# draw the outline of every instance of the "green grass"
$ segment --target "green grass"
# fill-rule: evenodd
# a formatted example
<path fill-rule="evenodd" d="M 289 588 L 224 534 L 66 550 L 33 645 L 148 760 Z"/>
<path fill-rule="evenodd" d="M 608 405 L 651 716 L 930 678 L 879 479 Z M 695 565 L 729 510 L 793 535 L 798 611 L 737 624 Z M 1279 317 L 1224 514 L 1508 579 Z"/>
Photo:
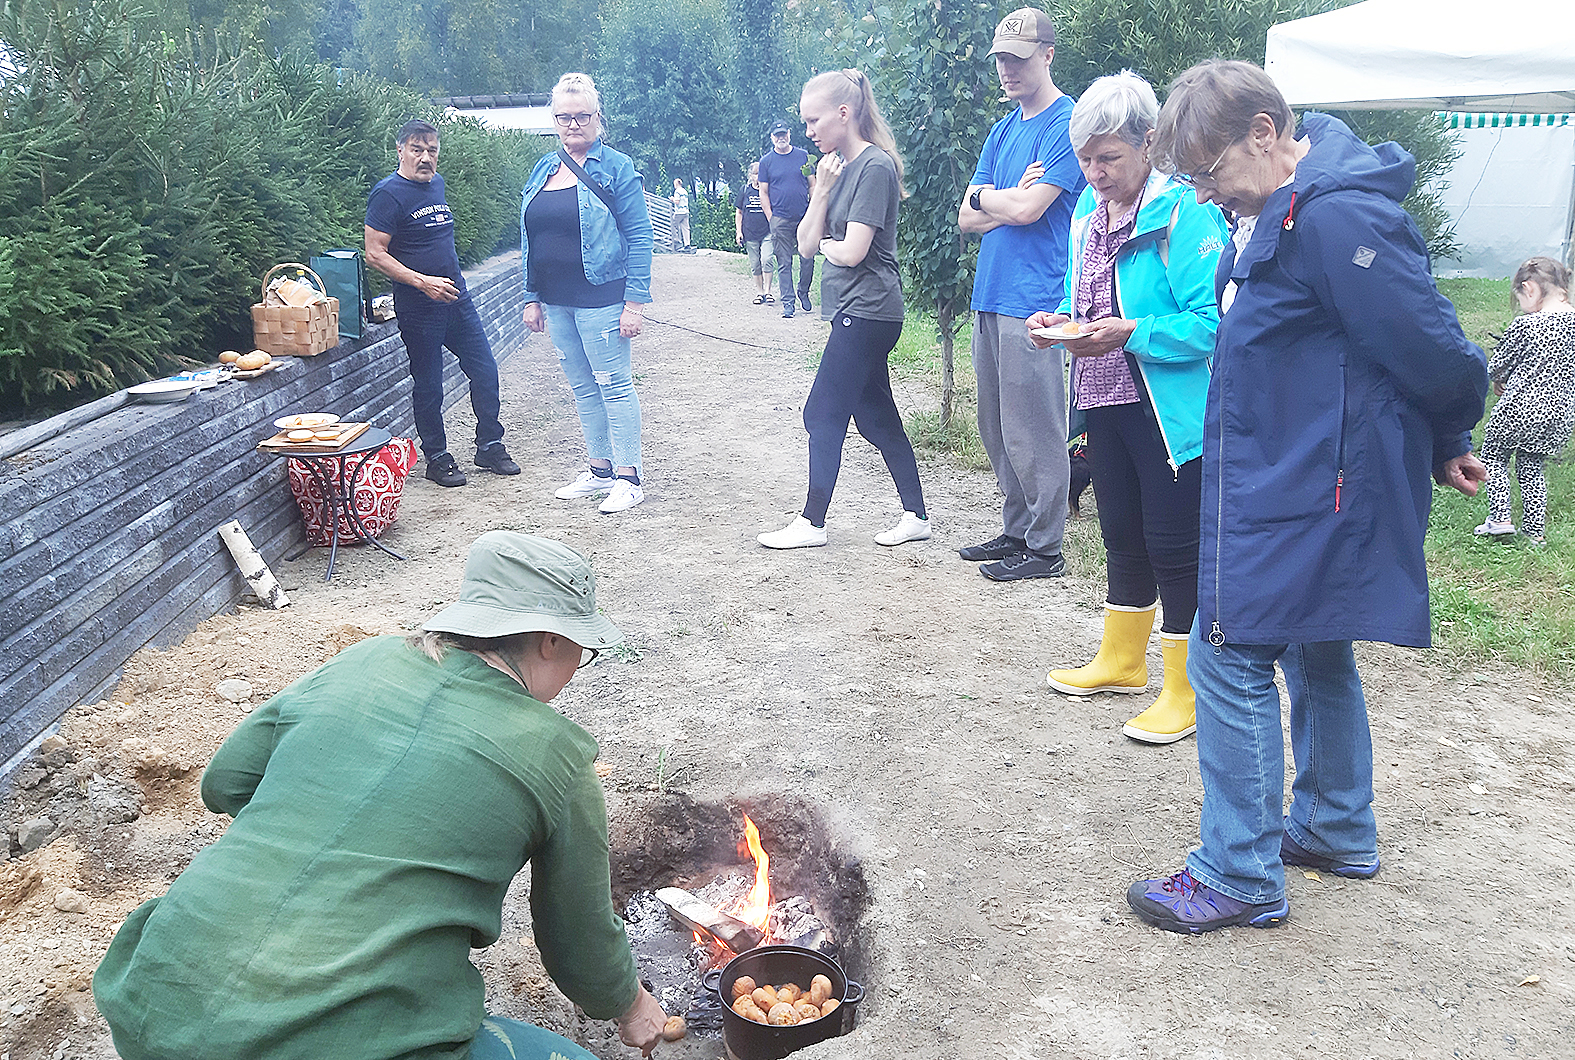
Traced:
<path fill-rule="evenodd" d="M 1425 546 L 1430 574 L 1435 640 L 1439 657 L 1458 667 L 1490 662 L 1554 678 L 1575 676 L 1575 518 L 1575 474 L 1567 462 L 1548 462 L 1549 517 L 1545 548 L 1532 548 L 1521 538 L 1504 541 L 1474 537 L 1472 529 L 1486 517 L 1485 493 L 1470 499 L 1448 489 L 1438 489 Z M 966 328 L 955 343 L 956 393 L 952 425 L 943 431 L 939 420 L 940 348 L 934 317 L 911 311 L 890 362 L 896 375 L 924 382 L 934 400 L 907 415 L 907 429 L 916 449 L 981 471 L 989 465 L 978 439 L 975 418 L 976 402 Z M 1514 315 L 1507 280 L 1441 279 L 1438 287 L 1454 304 L 1465 334 L 1489 351 Z M 1103 564 L 1096 521 L 1091 516 L 1068 524 L 1069 559 L 1081 554 L 1080 568 L 1092 573 Z"/>

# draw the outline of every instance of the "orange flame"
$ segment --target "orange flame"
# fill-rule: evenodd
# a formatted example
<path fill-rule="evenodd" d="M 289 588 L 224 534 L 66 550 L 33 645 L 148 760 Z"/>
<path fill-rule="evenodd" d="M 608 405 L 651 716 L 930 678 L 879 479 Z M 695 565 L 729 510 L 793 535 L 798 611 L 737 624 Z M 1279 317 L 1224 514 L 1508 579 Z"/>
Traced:
<path fill-rule="evenodd" d="M 772 903 L 769 880 L 769 857 L 761 845 L 758 828 L 746 813 L 745 818 L 745 835 L 749 850 L 756 863 L 756 880 L 747 897 L 745 907 L 739 914 L 739 918 L 763 930 L 767 930 L 770 908 Z"/>

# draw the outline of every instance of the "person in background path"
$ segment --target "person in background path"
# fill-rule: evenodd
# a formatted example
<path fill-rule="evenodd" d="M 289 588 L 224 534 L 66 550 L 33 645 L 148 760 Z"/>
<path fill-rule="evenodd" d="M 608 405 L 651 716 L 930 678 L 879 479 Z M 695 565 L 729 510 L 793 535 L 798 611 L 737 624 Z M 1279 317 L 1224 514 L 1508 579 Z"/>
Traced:
<path fill-rule="evenodd" d="M 443 178 L 438 174 L 439 132 L 432 124 L 414 119 L 401 127 L 396 136 L 397 171 L 375 184 L 367 204 L 364 235 L 368 263 L 394 281 L 394 299 L 398 328 L 406 348 L 413 386 L 414 421 L 426 462 L 425 477 L 446 487 L 463 486 L 467 479 L 448 450 L 443 421 L 443 347 L 448 346 L 468 379 L 472 406 L 477 419 L 475 465 L 503 476 L 521 473 L 501 442 L 505 430 L 500 421 L 500 385 L 497 365 L 478 314 L 466 288 L 455 245 L 453 214 L 447 203 Z"/>
<path fill-rule="evenodd" d="M 1400 203 L 1415 183 L 1415 160 L 1394 143 L 1368 146 L 1332 115 L 1307 113 L 1298 136 L 1291 109 L 1267 73 L 1249 62 L 1213 60 L 1186 70 L 1171 86 L 1151 148 L 1157 164 L 1237 219 L 1215 279 L 1221 314 L 1204 418 L 1198 613 L 1189 644 L 1187 674 L 1196 696 L 1197 745 L 1203 792 L 1199 841 L 1178 873 L 1132 883 L 1126 900 L 1141 919 L 1166 930 L 1193 934 L 1234 925 L 1271 926 L 1288 917 L 1285 865 L 1302 866 L 1349 879 L 1368 879 L 1380 870 L 1373 787 L 1372 739 L 1352 642 L 1359 639 L 1426 648 L 1431 632 L 1424 539 L 1436 481 L 1473 496 L 1487 471 L 1471 452 L 1471 431 L 1482 415 L 1487 366 L 1431 277 L 1425 240 Z M 1295 777 L 1289 809 L 1284 805 L 1284 742 L 1276 663 L 1285 676 Z"/>
<path fill-rule="evenodd" d="M 765 274 L 764 258 L 769 254 L 762 248 L 769 240 L 769 222 L 764 214 L 758 178 L 758 162 L 749 166 L 747 184 L 741 193 L 735 211 L 735 236 L 739 245 L 745 248 L 752 275 L 757 291 L 753 304 L 769 304 L 775 300 L 769 292 Z"/>
<path fill-rule="evenodd" d="M 787 122 L 777 121 L 771 131 L 772 148 L 757 163 L 762 205 L 769 224 L 774 253 L 776 257 L 783 318 L 795 316 L 795 305 L 801 305 L 805 313 L 811 310 L 810 289 L 814 268 L 815 248 L 799 248 L 796 229 L 808 206 L 810 188 L 802 170 L 809 160 L 805 149 L 792 146 Z M 796 292 L 793 279 L 793 263 L 796 257 L 799 262 L 799 274 Z M 809 250 L 800 257 L 801 249 Z"/>
<path fill-rule="evenodd" d="M 689 195 L 681 179 L 675 178 L 673 182 L 673 191 L 670 199 L 674 207 L 673 224 L 675 249 L 682 249 L 690 247 L 690 222 Z"/>
<path fill-rule="evenodd" d="M 1065 566 L 1062 551 L 1069 483 L 1065 358 L 1062 348 L 1035 349 L 1024 323 L 1029 314 L 1060 303 L 1064 293 L 1068 240 L 1074 203 L 1085 182 L 1066 133 L 1074 102 L 1058 90 L 1049 74 L 1056 37 L 1054 24 L 1046 13 L 1028 7 L 1010 13 L 997 27 L 991 51 L 1004 94 L 1019 105 L 991 129 L 957 217 L 962 232 L 982 234 L 971 302 L 975 317 L 972 340 L 980 435 L 1003 495 L 1003 532 L 990 540 L 958 550 L 962 559 L 980 563 L 981 574 L 998 581 L 1062 576 Z"/>
<path fill-rule="evenodd" d="M 1077 201 L 1064 297 L 1056 311 L 1030 315 L 1028 328 L 1062 331 L 1067 321 L 1077 322 L 1077 335 L 1032 336 L 1040 349 L 1059 341 L 1072 356 L 1073 406 L 1086 421 L 1092 478 L 1098 483 L 1098 515 L 1108 564 L 1104 635 L 1094 659 L 1083 667 L 1051 670 L 1047 684 L 1067 694 L 1142 693 L 1148 685 L 1146 650 L 1155 617 L 1156 592 L 1165 607 L 1160 631 L 1165 681 L 1157 699 L 1123 728 L 1128 737 L 1154 745 L 1175 742 L 1194 732 L 1194 696 L 1186 677 L 1187 642 L 1196 609 L 1203 414 L 1218 318 L 1213 276 L 1229 230 L 1217 206 L 1198 203 L 1187 187 L 1153 170 L 1147 155 L 1159 109 L 1152 87 L 1132 72 L 1096 79 L 1074 105 L 1069 136 L 1089 185 Z"/>
<path fill-rule="evenodd" d="M 1510 323 L 1488 366 L 1497 399 L 1484 430 L 1480 456 L 1487 468 L 1488 518 L 1474 530 L 1478 536 L 1507 536 L 1516 533 L 1511 518 L 1511 491 L 1508 464 L 1513 456 L 1522 499 L 1521 532 L 1536 546 L 1544 543 L 1547 497 L 1543 461 L 1561 454 L 1575 429 L 1575 315 L 1569 299 L 1571 272 L 1563 264 L 1546 257 L 1531 258 L 1514 275 L 1512 291 L 1523 313 Z"/>
<path fill-rule="evenodd" d="M 645 500 L 641 477 L 641 411 L 633 380 L 631 339 L 642 332 L 644 304 L 649 303 L 653 234 L 641 177 L 628 157 L 601 142 L 601 99 L 590 77 L 582 73 L 563 74 L 551 94 L 551 105 L 561 147 L 538 160 L 523 191 L 520 217 L 524 284 L 524 323 L 532 332 L 548 331 L 572 390 L 591 466 L 555 493 L 557 499 L 602 498 L 599 511 L 608 514 L 626 511 Z M 576 165 L 595 186 L 590 188 L 575 171 Z"/>
<path fill-rule="evenodd" d="M 499 940 L 505 895 L 518 871 L 530 864 L 531 936 L 554 983 L 592 1019 L 617 1019 L 621 1041 L 651 1055 L 666 1016 L 638 980 L 635 960 L 610 892 L 607 815 L 592 736 L 548 705 L 583 664 L 623 639 L 596 607 L 594 574 L 585 558 L 558 542 L 509 531 L 490 531 L 470 549 L 458 599 L 411 636 L 370 637 L 338 654 L 248 715 L 215 753 L 201 777 L 201 797 L 210 811 L 234 817 L 222 836 L 199 852 L 163 895 L 138 906 L 119 928 L 93 978 L 93 995 L 124 1060 L 173 1058 L 387 1060 L 416 1058 L 593 1060 L 589 1052 L 541 1027 L 486 1014 L 484 983 L 469 953 Z"/>
<path fill-rule="evenodd" d="M 887 358 L 902 332 L 904 306 L 896 250 L 897 217 L 902 191 L 902 163 L 891 131 L 878 109 L 868 78 L 857 69 L 828 71 L 809 80 L 799 103 L 808 136 L 822 153 L 806 214 L 796 234 L 800 246 L 818 247 L 837 276 L 838 308 L 802 417 L 809 435 L 809 489 L 803 512 L 783 529 L 758 535 L 760 544 L 777 550 L 826 545 L 825 519 L 838 474 L 849 421 L 882 453 L 905 510 L 897 524 L 875 535 L 876 543 L 887 546 L 929 539 L 930 531 L 916 461 L 892 395 Z"/>

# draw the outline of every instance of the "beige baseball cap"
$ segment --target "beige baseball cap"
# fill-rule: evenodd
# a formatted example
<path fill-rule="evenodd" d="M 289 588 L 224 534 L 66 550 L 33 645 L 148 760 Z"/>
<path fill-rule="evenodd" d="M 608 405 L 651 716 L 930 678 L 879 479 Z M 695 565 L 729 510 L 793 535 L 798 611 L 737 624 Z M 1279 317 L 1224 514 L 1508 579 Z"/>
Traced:
<path fill-rule="evenodd" d="M 1055 26 L 1050 16 L 1044 12 L 1034 8 L 1021 8 L 1005 16 L 997 26 L 989 54 L 1006 53 L 1021 59 L 1029 58 L 1040 45 L 1054 46 L 1056 39 Z"/>

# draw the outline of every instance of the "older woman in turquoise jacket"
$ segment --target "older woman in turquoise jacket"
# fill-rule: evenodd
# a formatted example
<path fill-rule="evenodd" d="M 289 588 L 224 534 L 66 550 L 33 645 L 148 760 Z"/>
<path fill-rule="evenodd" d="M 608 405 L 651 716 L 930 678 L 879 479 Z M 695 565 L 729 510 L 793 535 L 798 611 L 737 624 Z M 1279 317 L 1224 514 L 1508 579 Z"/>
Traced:
<path fill-rule="evenodd" d="M 1152 87 L 1129 71 L 1096 80 L 1078 101 L 1069 123 L 1070 140 L 1088 183 L 1074 210 L 1065 297 L 1055 313 L 1037 312 L 1026 322 L 1038 347 L 1061 343 L 1073 357 L 1072 390 L 1074 421 L 1086 421 L 1089 460 L 1107 558 L 1107 593 L 1104 634 L 1094 660 L 1079 668 L 1051 670 L 1047 683 L 1066 694 L 1143 693 L 1148 685 L 1146 651 L 1158 604 L 1163 603 L 1161 637 L 1164 677 L 1160 696 L 1124 726 L 1125 735 L 1148 744 L 1172 744 L 1195 731 L 1193 692 L 1186 676 L 1187 641 L 1196 610 L 1203 417 L 1218 318 L 1213 276 L 1229 230 L 1218 208 L 1197 203 L 1188 188 L 1153 170 L 1147 156 L 1159 109 Z"/>
<path fill-rule="evenodd" d="M 523 192 L 520 216 L 524 281 L 524 323 L 532 332 L 548 331 L 572 390 L 589 456 L 589 467 L 555 493 L 559 499 L 601 498 L 601 513 L 623 512 L 642 502 L 640 406 L 633 382 L 631 339 L 642 332 L 644 305 L 649 303 L 653 235 L 641 177 L 628 157 L 601 142 L 601 99 L 590 77 L 582 73 L 567 73 L 555 85 L 550 99 L 561 148 L 537 161 Z"/>

